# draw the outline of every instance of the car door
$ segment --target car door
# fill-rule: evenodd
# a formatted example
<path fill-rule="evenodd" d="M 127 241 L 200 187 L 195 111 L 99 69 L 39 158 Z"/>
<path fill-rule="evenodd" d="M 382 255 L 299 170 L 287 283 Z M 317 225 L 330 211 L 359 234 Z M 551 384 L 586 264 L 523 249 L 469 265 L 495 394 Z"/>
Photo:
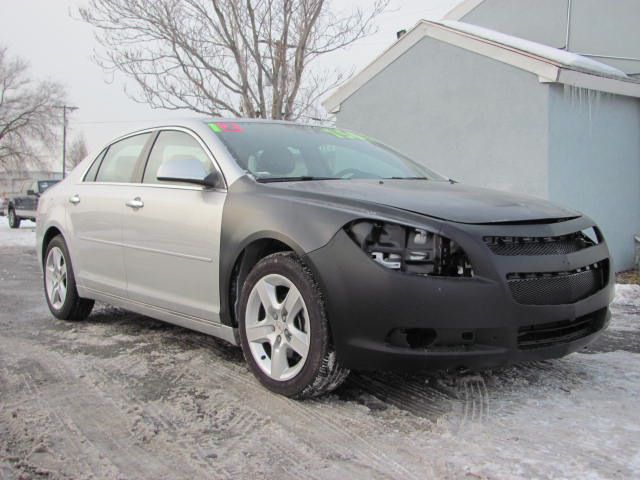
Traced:
<path fill-rule="evenodd" d="M 29 191 L 34 188 L 34 182 L 25 182 L 22 187 L 21 191 L 19 195 L 15 197 L 14 202 L 15 213 L 19 216 L 28 214 L 28 207 L 30 199 L 33 195 L 29 195 Z"/>
<path fill-rule="evenodd" d="M 24 204 L 22 208 L 30 215 L 34 215 L 37 208 L 37 199 L 40 194 L 38 182 L 34 181 L 31 185 L 28 190 L 28 194 L 24 198 Z"/>
<path fill-rule="evenodd" d="M 205 188 L 201 186 L 159 181 L 156 175 L 160 166 L 167 160 L 178 159 L 198 159 L 209 173 L 218 167 L 206 146 L 194 133 L 183 129 L 168 129 L 160 131 L 151 150 L 145 167 L 141 173 L 141 183 L 127 188 L 129 205 L 126 209 L 123 219 L 123 236 L 128 296 L 132 300 L 184 315 L 218 323 L 220 306 L 218 277 L 219 272 L 220 231 L 226 190 Z"/>
<path fill-rule="evenodd" d="M 81 181 L 76 184 L 69 199 L 68 214 L 68 226 L 71 232 L 70 245 L 76 279 L 81 286 L 113 296 L 126 297 L 126 284 L 122 240 L 122 223 L 128 189 L 132 183 L 138 161 L 151 138 L 151 133 L 143 133 L 128 137 L 112 144 L 96 159 Z"/>

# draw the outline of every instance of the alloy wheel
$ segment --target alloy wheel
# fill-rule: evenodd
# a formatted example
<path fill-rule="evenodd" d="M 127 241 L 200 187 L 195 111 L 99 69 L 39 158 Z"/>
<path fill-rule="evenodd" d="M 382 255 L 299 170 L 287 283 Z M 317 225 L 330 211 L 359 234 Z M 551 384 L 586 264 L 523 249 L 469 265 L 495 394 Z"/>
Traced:
<path fill-rule="evenodd" d="M 269 274 L 259 279 L 249 294 L 245 317 L 246 333 L 251 353 L 259 368 L 273 380 L 284 381 L 294 378 L 302 369 L 308 357 L 310 345 L 310 327 L 308 311 L 301 293 L 289 279 L 279 274 Z"/>
<path fill-rule="evenodd" d="M 64 256 L 61 249 L 57 247 L 54 247 L 49 250 L 46 261 L 45 268 L 45 276 L 47 295 L 51 304 L 55 309 L 60 310 L 64 304 L 67 294 L 67 268 Z"/>

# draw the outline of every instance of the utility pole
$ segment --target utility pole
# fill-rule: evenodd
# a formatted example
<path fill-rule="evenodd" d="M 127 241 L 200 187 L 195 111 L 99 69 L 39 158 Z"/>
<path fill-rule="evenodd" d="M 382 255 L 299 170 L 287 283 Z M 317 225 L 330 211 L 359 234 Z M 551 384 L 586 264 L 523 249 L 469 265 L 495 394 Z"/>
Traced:
<path fill-rule="evenodd" d="M 62 177 L 64 180 L 66 173 L 66 147 L 67 125 L 67 111 L 71 112 L 77 110 L 79 107 L 64 105 L 60 105 L 55 108 L 61 108 L 63 112 L 63 129 L 62 162 Z"/>

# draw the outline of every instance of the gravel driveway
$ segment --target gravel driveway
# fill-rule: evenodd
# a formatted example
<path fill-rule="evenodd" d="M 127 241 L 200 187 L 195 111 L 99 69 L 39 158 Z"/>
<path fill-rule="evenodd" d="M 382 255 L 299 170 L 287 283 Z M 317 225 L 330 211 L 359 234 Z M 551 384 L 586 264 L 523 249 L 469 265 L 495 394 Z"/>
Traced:
<path fill-rule="evenodd" d="M 428 375 L 354 374 L 334 395 L 315 401 L 297 402 L 276 396 L 261 388 L 245 366 L 240 351 L 210 337 L 100 304 L 85 323 L 54 321 L 45 306 L 33 243 L 33 230 L 28 221 L 20 231 L 11 231 L 0 221 L 0 478 L 214 479 L 267 478 L 363 479 L 484 478 L 640 478 L 640 287 L 619 285 L 611 329 L 591 348 L 563 359 L 477 373 Z"/>

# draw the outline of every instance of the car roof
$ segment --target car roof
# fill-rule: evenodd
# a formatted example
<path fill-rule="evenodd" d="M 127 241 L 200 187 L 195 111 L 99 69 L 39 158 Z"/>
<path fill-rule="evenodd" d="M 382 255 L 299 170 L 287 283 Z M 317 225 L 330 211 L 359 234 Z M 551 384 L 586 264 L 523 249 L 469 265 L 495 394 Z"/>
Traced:
<path fill-rule="evenodd" d="M 117 137 L 108 143 L 110 144 L 122 138 L 130 136 L 139 132 L 143 132 L 151 129 L 155 129 L 177 127 L 181 127 L 190 128 L 196 130 L 209 123 L 215 123 L 219 122 L 226 123 L 254 123 L 271 124 L 292 125 L 314 127 L 319 127 L 319 125 L 309 123 L 267 119 L 255 118 L 219 117 L 182 117 L 166 120 L 167 121 L 140 122 L 138 128 Z"/>

